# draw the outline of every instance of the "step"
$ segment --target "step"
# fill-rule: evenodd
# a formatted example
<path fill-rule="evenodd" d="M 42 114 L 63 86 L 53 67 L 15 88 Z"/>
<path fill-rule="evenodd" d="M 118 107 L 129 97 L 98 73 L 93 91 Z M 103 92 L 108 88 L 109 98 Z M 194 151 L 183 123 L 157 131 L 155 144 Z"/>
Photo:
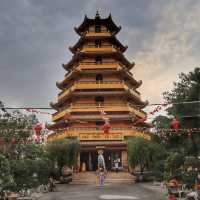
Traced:
<path fill-rule="evenodd" d="M 105 183 L 134 183 L 136 178 L 127 172 L 117 172 L 119 173 L 113 172 L 108 172 L 106 175 Z M 79 173 L 73 174 L 73 181 L 69 184 L 98 184 L 98 180 L 97 173 L 95 172 L 83 172 Z"/>

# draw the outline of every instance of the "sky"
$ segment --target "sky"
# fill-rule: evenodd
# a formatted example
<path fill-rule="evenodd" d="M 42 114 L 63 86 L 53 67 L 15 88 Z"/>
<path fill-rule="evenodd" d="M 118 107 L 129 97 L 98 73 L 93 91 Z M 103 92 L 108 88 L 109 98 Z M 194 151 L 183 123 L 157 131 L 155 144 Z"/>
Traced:
<path fill-rule="evenodd" d="M 79 26 L 82 22 L 86 13 L 88 17 L 93 18 L 98 10 L 102 18 L 107 16 L 111 13 L 116 24 L 122 27 L 121 31 L 117 36 L 121 42 L 129 47 L 125 54 L 128 59 L 136 64 L 132 71 L 135 78 L 143 81 L 143 85 L 139 89 L 143 100 L 147 100 L 151 103 L 156 103 L 163 102 L 162 93 L 173 89 L 173 82 L 178 80 L 178 75 L 182 72 L 187 73 L 197 67 L 199 67 L 200 50 L 200 1 L 195 0 L 102 0 L 28 0 L 0 0 L 0 99 L 8 107 L 24 106 L 41 107 L 48 107 L 50 101 L 55 101 L 59 92 L 55 82 L 63 80 L 65 72 L 61 65 L 68 62 L 71 59 L 72 55 L 68 48 L 77 42 L 79 37 L 74 31 L 74 26 Z M 50 116 L 39 116 L 42 120 L 51 121 Z"/>

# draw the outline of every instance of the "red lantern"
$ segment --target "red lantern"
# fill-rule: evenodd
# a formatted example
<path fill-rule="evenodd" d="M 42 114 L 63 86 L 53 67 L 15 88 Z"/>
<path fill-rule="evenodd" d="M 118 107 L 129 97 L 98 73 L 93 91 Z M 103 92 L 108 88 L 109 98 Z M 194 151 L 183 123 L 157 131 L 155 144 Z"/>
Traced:
<path fill-rule="evenodd" d="M 111 126 L 109 122 L 107 122 L 102 126 L 102 131 L 103 129 L 104 133 L 109 133 L 109 131 L 111 128 Z"/>
<path fill-rule="evenodd" d="M 41 135 L 42 128 L 43 130 L 42 124 L 37 124 L 34 128 L 34 130 L 37 136 Z"/>
<path fill-rule="evenodd" d="M 175 118 L 174 118 L 171 123 L 171 129 L 173 129 L 177 132 L 180 128 L 180 122 Z"/>
<path fill-rule="evenodd" d="M 168 199 L 169 200 L 177 200 L 177 199 L 174 194 L 169 194 Z"/>

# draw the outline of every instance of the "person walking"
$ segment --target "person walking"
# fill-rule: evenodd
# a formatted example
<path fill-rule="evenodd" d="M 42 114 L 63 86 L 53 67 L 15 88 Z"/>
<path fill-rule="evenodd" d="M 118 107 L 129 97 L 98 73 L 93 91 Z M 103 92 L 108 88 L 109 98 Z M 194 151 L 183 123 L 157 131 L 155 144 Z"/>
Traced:
<path fill-rule="evenodd" d="M 105 171 L 101 166 L 99 169 L 99 185 L 102 186 L 104 185 L 105 179 Z"/>

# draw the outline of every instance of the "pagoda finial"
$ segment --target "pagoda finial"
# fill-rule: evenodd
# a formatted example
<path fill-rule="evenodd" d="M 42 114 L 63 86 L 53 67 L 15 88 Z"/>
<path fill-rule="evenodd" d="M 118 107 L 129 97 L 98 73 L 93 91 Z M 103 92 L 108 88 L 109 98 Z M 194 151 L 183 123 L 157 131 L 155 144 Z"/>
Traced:
<path fill-rule="evenodd" d="M 97 19 L 101 18 L 100 17 L 98 10 L 96 12 L 95 18 Z"/>

